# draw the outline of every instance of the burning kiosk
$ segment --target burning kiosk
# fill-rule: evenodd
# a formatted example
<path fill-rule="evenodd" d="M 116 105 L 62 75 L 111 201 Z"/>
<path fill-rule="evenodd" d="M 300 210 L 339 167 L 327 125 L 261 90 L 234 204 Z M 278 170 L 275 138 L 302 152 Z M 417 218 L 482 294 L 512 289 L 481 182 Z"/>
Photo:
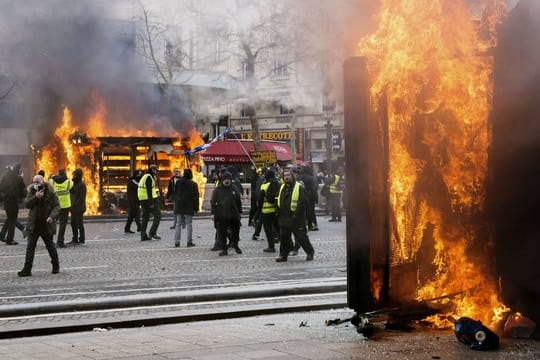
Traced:
<path fill-rule="evenodd" d="M 344 69 L 347 197 L 347 245 L 348 301 L 350 307 L 360 314 L 394 305 L 428 302 L 446 316 L 429 318 L 435 326 L 451 326 L 450 319 L 466 316 L 480 320 L 488 326 L 498 322 L 506 308 L 500 300 L 500 289 L 495 269 L 493 233 L 486 211 L 486 191 L 489 178 L 488 163 L 491 136 L 490 117 L 492 94 L 493 58 L 488 51 L 495 45 L 495 27 L 503 14 L 498 1 L 490 1 L 478 20 L 473 22 L 465 1 L 432 1 L 396 1 L 385 2 L 380 14 L 378 31 L 361 42 L 359 52 L 363 57 L 353 58 L 346 62 Z"/>

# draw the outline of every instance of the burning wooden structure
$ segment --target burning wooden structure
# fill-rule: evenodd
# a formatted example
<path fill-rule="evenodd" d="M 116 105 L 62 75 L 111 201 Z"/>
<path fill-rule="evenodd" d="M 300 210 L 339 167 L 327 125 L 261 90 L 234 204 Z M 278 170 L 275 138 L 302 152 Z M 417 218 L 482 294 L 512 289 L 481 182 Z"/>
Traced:
<path fill-rule="evenodd" d="M 349 306 L 360 313 L 395 305 L 437 299 L 445 310 L 444 316 L 428 319 L 436 326 L 450 326 L 449 318 L 467 316 L 477 319 L 488 325 L 496 324 L 507 309 L 500 298 L 498 278 L 495 270 L 493 232 L 486 210 L 486 196 L 489 177 L 488 160 L 491 138 L 490 115 L 493 90 L 493 57 L 490 52 L 496 44 L 495 29 L 504 14 L 504 8 L 500 0 L 489 1 L 474 20 L 465 1 L 430 1 L 391 0 L 382 3 L 377 31 L 359 44 L 360 57 L 351 59 L 344 65 L 347 199 L 347 257 Z"/>

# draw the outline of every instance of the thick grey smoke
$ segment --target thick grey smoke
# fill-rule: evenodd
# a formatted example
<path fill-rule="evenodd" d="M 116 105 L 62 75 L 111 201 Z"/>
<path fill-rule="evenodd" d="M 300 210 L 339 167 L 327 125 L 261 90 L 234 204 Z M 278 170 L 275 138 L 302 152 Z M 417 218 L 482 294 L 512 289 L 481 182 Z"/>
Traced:
<path fill-rule="evenodd" d="M 27 126 L 34 125 L 53 130 L 56 126 L 53 122 L 59 118 L 64 104 L 72 109 L 75 121 L 83 130 L 85 124 L 80 123 L 94 112 L 96 95 L 103 99 L 108 111 L 107 119 L 111 127 L 118 128 L 120 124 L 129 123 L 133 128 L 161 130 L 160 135 L 173 135 L 162 131 L 179 131 L 185 134 L 187 130 L 193 127 L 193 117 L 179 94 L 171 94 L 165 102 L 146 67 L 139 63 L 135 54 L 135 23 L 131 21 L 110 20 L 105 17 L 102 10 L 95 7 L 93 1 L 45 0 L 3 0 L 0 18 L 1 29 L 0 48 L 5 68 L 3 72 L 8 72 L 17 82 L 16 97 L 19 105 L 10 107 L 11 116 L 19 127 L 25 122 Z"/>

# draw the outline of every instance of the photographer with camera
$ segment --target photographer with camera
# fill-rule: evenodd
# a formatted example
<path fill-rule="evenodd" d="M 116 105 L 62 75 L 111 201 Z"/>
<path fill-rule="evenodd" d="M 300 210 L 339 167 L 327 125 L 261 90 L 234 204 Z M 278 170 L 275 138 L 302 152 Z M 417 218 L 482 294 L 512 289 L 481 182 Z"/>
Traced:
<path fill-rule="evenodd" d="M 22 270 L 18 272 L 18 276 L 23 277 L 31 276 L 31 273 L 37 241 L 40 235 L 44 242 L 51 258 L 52 268 L 52 273 L 55 274 L 59 272 L 59 261 L 57 251 L 53 241 L 53 237 L 56 231 L 56 221 L 60 212 L 60 207 L 58 199 L 53 187 L 40 175 L 35 175 L 32 182 L 27 189 L 28 194 L 25 200 L 25 206 L 29 209 L 27 226 L 28 236 L 28 241 L 24 266 Z"/>

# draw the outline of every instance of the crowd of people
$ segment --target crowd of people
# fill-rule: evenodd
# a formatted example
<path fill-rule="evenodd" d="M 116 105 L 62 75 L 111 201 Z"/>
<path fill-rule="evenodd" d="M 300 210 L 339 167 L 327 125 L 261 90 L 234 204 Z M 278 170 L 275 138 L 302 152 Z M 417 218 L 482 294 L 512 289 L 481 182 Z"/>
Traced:
<path fill-rule="evenodd" d="M 25 187 L 20 163 L 8 168 L 0 180 L 0 198 L 4 203 L 6 218 L 0 234 L 0 239 L 8 245 L 18 245 L 14 238 L 15 227 L 19 228 L 27 240 L 25 263 L 18 275 L 22 277 L 31 275 L 37 239 L 42 238 L 50 255 L 53 275 L 60 271 L 59 257 L 56 248 L 85 244 L 84 214 L 86 210 L 86 186 L 83 180 L 83 171 L 79 168 L 74 170 L 70 179 L 67 175 L 65 169 L 61 169 L 47 181 L 43 170 L 33 177 L 33 182 Z M 251 240 L 260 240 L 260 232 L 264 228 L 267 244 L 262 251 L 276 254 L 276 244 L 280 244 L 277 262 L 286 262 L 290 255 L 297 255 L 301 247 L 306 254 L 306 261 L 313 260 L 315 251 L 309 239 L 308 231 L 318 231 L 318 226 L 315 207 L 318 202 L 320 180 L 315 176 L 311 167 L 287 167 L 283 169 L 277 166 L 263 170 L 258 169 L 251 184 L 251 205 L 247 225 L 256 228 Z M 216 177 L 210 203 L 210 211 L 216 233 L 213 251 L 219 251 L 219 256 L 227 256 L 231 248 L 237 255 L 242 253 L 239 236 L 243 211 L 241 197 L 243 190 L 234 168 L 221 168 Z M 142 241 L 161 240 L 158 230 L 161 220 L 161 197 L 159 185 L 159 171 L 156 165 L 151 165 L 146 173 L 139 171 L 129 178 L 127 185 L 127 218 L 124 229 L 125 234 L 133 234 L 132 225 L 134 221 Z M 182 230 L 186 229 L 186 247 L 194 247 L 192 219 L 199 210 L 199 191 L 191 169 L 174 169 L 174 174 L 169 182 L 166 197 L 173 205 L 174 220 L 170 229 L 174 229 L 174 246 L 179 248 L 182 237 Z M 332 221 L 341 221 L 341 196 L 345 179 L 337 172 L 325 178 L 322 194 L 326 197 L 332 213 Z M 19 202 L 29 209 L 27 224 L 23 225 L 18 220 Z M 72 241 L 65 243 L 65 230 L 71 213 Z"/>

